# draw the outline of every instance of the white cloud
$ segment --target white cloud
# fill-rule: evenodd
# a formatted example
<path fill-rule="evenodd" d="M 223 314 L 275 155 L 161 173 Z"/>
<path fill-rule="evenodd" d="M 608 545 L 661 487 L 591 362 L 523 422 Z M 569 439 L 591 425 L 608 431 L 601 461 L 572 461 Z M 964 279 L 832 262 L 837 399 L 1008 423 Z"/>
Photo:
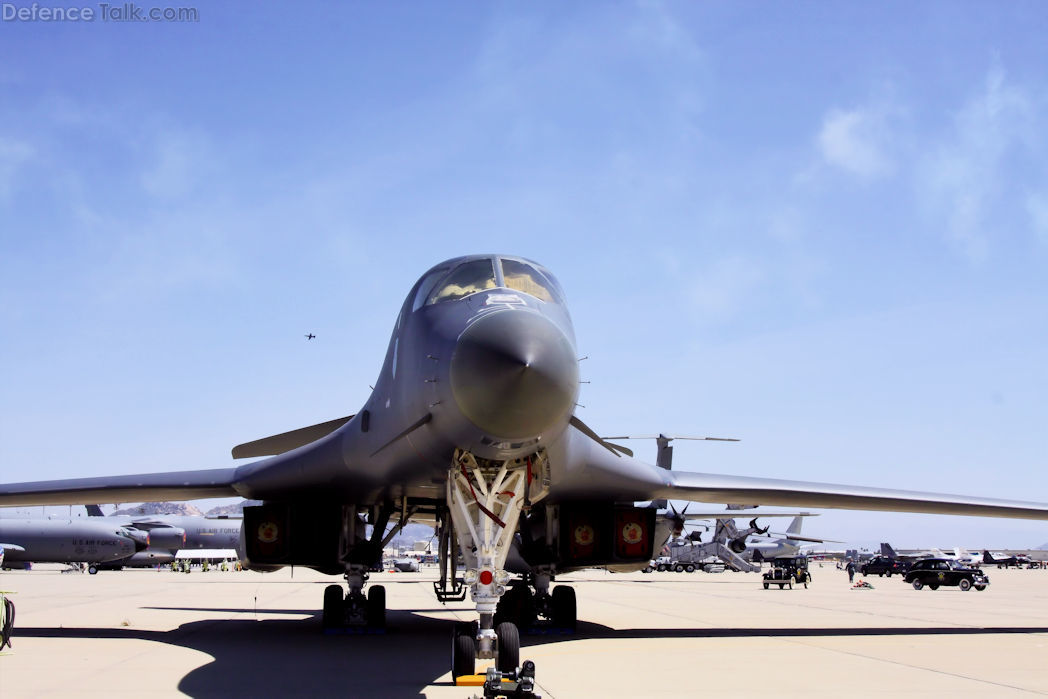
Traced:
<path fill-rule="evenodd" d="M 760 264 L 753 260 L 739 255 L 721 258 L 705 270 L 699 270 L 691 290 L 691 298 L 694 305 L 704 314 L 711 317 L 721 317 L 729 315 L 742 307 L 747 299 L 762 282 L 766 275 Z"/>
<path fill-rule="evenodd" d="M 946 220 L 946 235 L 971 258 L 980 259 L 984 256 L 990 235 L 987 222 L 988 211 L 1006 192 L 1009 183 L 1004 163 L 1013 150 L 1028 144 L 1034 117 L 1030 99 L 1022 88 L 1006 83 L 1003 71 L 995 68 L 988 73 L 983 90 L 960 109 L 954 116 L 952 127 L 945 137 L 919 165 L 917 189 L 925 198 L 925 204 Z"/>
<path fill-rule="evenodd" d="M 34 155 L 35 151 L 29 144 L 19 141 L 4 139 L 0 139 L 0 201 L 5 201 L 9 199 L 14 189 L 18 173 L 24 164 Z"/>
<path fill-rule="evenodd" d="M 159 135 L 153 144 L 153 159 L 141 177 L 142 188 L 148 193 L 158 198 L 174 198 L 190 192 L 206 174 L 210 174 L 213 162 L 213 156 L 204 139 L 180 132 L 170 131 Z"/>
<path fill-rule="evenodd" d="M 826 162 L 860 177 L 871 178 L 889 174 L 894 166 L 888 154 L 887 142 L 889 136 L 885 111 L 861 108 L 848 111 L 833 109 L 825 117 L 817 139 L 820 152 Z"/>
<path fill-rule="evenodd" d="M 1030 218 L 1032 226 L 1035 232 L 1040 238 L 1043 243 L 1048 244 L 1048 195 L 1044 194 L 1032 194 L 1027 197 L 1026 204 L 1026 210 Z"/>

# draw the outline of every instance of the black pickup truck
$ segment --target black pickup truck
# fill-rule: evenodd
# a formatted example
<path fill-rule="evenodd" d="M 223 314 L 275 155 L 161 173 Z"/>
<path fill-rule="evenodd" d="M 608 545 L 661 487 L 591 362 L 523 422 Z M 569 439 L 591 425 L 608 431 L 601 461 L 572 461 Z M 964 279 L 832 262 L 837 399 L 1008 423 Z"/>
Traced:
<path fill-rule="evenodd" d="M 989 585 L 989 578 L 979 568 L 969 568 L 957 561 L 939 558 L 930 558 L 917 561 L 905 576 L 904 581 L 911 584 L 917 591 L 926 586 L 932 590 L 938 589 L 940 585 L 957 586 L 963 591 L 967 591 L 973 587 L 977 590 L 983 590 Z"/>

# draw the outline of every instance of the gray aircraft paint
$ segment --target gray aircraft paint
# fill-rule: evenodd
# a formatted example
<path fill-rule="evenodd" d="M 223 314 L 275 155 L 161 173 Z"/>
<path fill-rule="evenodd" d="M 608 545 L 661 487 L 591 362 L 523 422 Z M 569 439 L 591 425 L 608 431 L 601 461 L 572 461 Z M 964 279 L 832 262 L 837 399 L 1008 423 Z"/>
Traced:
<path fill-rule="evenodd" d="M 361 410 L 325 436 L 281 454 L 233 468 L 9 484 L 0 486 L 0 505 L 73 504 L 101 500 L 133 501 L 235 496 L 264 500 L 331 501 L 365 505 L 407 497 L 443 501 L 448 467 L 456 446 L 490 459 L 507 459 L 532 453 L 538 443 L 544 445 L 550 458 L 550 501 L 580 499 L 625 502 L 666 498 L 679 500 L 1048 519 L 1048 504 L 742 476 L 666 470 L 605 448 L 569 421 L 579 387 L 573 326 L 565 306 L 500 286 L 474 293 L 455 301 L 425 305 L 425 291 L 437 273 L 492 256 L 472 256 L 446 261 L 427 272 L 411 290 L 397 319 L 385 360 L 373 392 Z"/>
<path fill-rule="evenodd" d="M 0 540 L 23 547 L 22 551 L 11 549 L 6 550 L 6 563 L 22 562 L 87 563 L 104 563 L 132 556 L 142 545 L 129 537 L 117 523 L 88 521 L 83 519 L 62 520 L 34 519 L 25 520 L 0 518 Z"/>
<path fill-rule="evenodd" d="M 638 550 L 647 557 L 652 540 L 638 520 L 652 521 L 653 511 L 627 506 L 631 503 L 677 500 L 1048 519 L 1048 504 L 752 477 L 676 471 L 646 463 L 606 441 L 573 414 L 579 391 L 578 354 L 572 325 L 559 285 L 547 271 L 522 259 L 492 256 L 459 257 L 434 267 L 415 284 L 401 307 L 374 390 L 358 413 L 235 446 L 233 456 L 261 456 L 260 460 L 233 468 L 76 479 L 0 485 L 0 506 L 207 498 L 237 495 L 266 503 L 253 510 L 251 541 L 258 553 L 247 564 L 258 571 L 302 563 L 332 574 L 345 573 L 348 594 L 335 584 L 325 587 L 322 617 L 325 625 L 385 624 L 385 588 L 374 585 L 365 599 L 366 570 L 382 547 L 381 535 L 360 544 L 363 523 L 388 522 L 396 510 L 405 521 L 422 513 L 441 522 L 441 575 L 434 589 L 440 599 L 462 599 L 467 587 L 479 619 L 475 629 L 457 627 L 452 648 L 452 672 L 472 675 L 477 658 L 495 659 L 500 669 L 512 669 L 519 661 L 519 637 L 514 623 L 494 624 L 509 581 L 508 565 L 515 530 L 536 542 L 536 524 L 545 531 L 531 569 L 536 596 L 547 618 L 560 617 L 569 628 L 576 624 L 574 594 L 570 586 L 548 592 L 554 573 L 595 562 L 612 570 L 636 570 Z M 605 517 L 592 522 L 624 545 L 622 557 L 556 554 L 554 544 L 591 546 L 596 528 L 585 522 L 557 535 L 557 512 L 583 518 L 587 507 Z M 452 568 L 458 552 L 466 569 L 459 587 Z M 542 514 L 530 519 L 521 515 L 537 503 Z M 329 544 L 320 551 L 309 551 L 309 539 Z M 563 588 L 561 613 L 553 596 Z M 498 639 L 509 633 L 503 650 Z"/>
<path fill-rule="evenodd" d="M 125 528 L 133 528 L 149 533 L 149 547 L 125 559 L 114 562 L 128 567 L 149 566 L 168 563 L 174 560 L 178 551 L 188 550 L 220 549 L 241 551 L 241 531 L 242 519 L 229 517 L 210 518 L 201 516 L 181 515 L 111 515 L 104 518 L 91 513 L 96 521 L 103 519 Z"/>

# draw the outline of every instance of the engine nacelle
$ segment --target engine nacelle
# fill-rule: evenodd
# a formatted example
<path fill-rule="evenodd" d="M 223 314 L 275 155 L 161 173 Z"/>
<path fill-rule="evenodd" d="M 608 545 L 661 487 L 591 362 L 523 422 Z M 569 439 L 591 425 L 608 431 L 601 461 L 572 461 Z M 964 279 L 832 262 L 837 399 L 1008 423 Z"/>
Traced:
<path fill-rule="evenodd" d="M 338 505 L 284 503 L 267 503 L 260 506 L 245 507 L 241 533 L 244 564 L 248 569 L 265 572 L 274 571 L 289 565 L 311 567 L 327 574 L 338 574 L 346 569 L 340 559 L 340 540 L 342 529 L 342 507 Z"/>
<path fill-rule="evenodd" d="M 185 547 L 186 535 L 186 530 L 180 527 L 168 526 L 156 527 L 149 530 L 149 541 L 150 547 L 154 549 L 173 550 L 181 549 Z"/>
<path fill-rule="evenodd" d="M 590 567 L 605 567 L 621 570 L 631 569 L 642 564 L 647 565 L 651 559 L 656 531 L 656 514 L 654 509 L 610 505 L 599 503 L 563 503 L 549 506 L 554 508 L 552 536 L 547 537 L 546 527 L 549 520 L 540 508 L 522 524 L 521 554 L 529 566 L 553 564 L 560 571 Z M 552 540 L 552 546 L 547 546 L 547 540 Z"/>
<path fill-rule="evenodd" d="M 746 537 L 740 537 L 730 541 L 728 545 L 731 551 L 737 554 L 741 554 L 746 550 L 747 546 Z"/>

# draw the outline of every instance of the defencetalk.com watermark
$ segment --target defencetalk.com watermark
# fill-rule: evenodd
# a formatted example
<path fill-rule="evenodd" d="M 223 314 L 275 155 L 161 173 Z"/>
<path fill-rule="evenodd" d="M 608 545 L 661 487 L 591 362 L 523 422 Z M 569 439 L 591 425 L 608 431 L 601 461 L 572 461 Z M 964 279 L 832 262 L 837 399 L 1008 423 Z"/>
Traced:
<path fill-rule="evenodd" d="M 197 7 L 142 7 L 135 3 L 99 3 L 93 6 L 71 6 L 67 7 L 43 6 L 35 2 L 25 7 L 6 2 L 0 4 L 0 16 L 3 22 L 192 22 L 199 22 L 199 12 Z"/>

